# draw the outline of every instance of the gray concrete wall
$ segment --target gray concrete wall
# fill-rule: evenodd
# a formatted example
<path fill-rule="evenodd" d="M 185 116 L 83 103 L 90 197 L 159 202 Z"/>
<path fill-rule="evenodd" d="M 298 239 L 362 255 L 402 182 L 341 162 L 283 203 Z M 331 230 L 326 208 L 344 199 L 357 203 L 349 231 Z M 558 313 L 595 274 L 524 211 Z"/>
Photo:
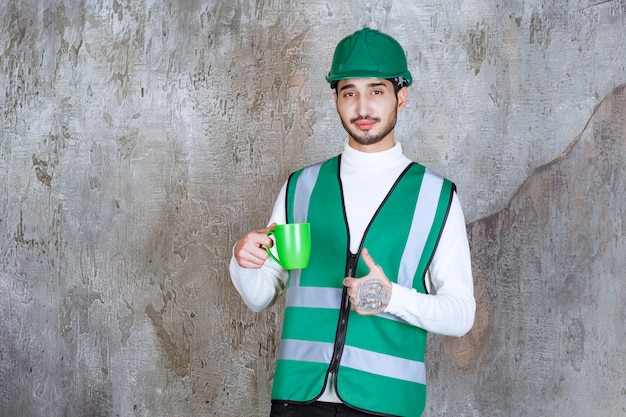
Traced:
<path fill-rule="evenodd" d="M 427 416 L 612 416 L 626 414 L 624 243 L 624 163 L 626 56 L 626 3 L 620 0 L 376 1 L 107 1 L 6 1 L 0 5 L 0 250 L 0 416 L 266 416 L 283 302 L 258 315 L 244 308 L 226 273 L 232 244 L 244 231 L 264 225 L 277 191 L 290 171 L 339 152 L 345 139 L 324 79 L 336 41 L 366 24 L 392 34 L 405 46 L 415 78 L 408 108 L 399 118 L 398 136 L 409 156 L 456 181 L 464 204 L 473 253 L 478 310 L 475 328 L 462 340 L 431 336 L 428 355 L 429 395 Z"/>

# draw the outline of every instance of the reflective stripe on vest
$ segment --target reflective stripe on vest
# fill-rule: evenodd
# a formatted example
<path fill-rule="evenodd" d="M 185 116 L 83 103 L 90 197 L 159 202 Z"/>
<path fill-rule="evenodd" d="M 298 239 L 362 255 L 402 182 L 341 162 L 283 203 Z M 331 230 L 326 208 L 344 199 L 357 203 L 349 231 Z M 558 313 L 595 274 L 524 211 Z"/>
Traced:
<path fill-rule="evenodd" d="M 348 367 L 379 375 L 406 381 L 422 384 L 426 384 L 426 373 L 424 363 L 395 357 L 350 346 L 345 346 L 342 357 L 342 366 Z M 329 343 L 287 339 L 281 342 L 278 356 L 281 359 L 325 363 L 329 363 L 333 352 L 333 344 Z"/>
<path fill-rule="evenodd" d="M 439 199 L 431 197 L 440 195 L 443 184 L 443 178 L 432 174 L 428 169 L 426 169 L 417 202 L 409 235 L 398 273 L 397 284 L 410 288 L 413 286 L 413 278 L 418 268 L 419 258 L 414 255 L 423 252 L 430 231 L 431 223 L 427 223 L 428 229 L 425 228 L 423 219 L 433 219 L 437 211 Z"/>
<path fill-rule="evenodd" d="M 318 163 L 303 170 L 297 180 L 294 199 L 293 220 L 289 222 L 298 223 L 303 223 L 307 222 L 307 214 L 312 190 L 317 180 L 322 163 Z"/>
<path fill-rule="evenodd" d="M 290 286 L 287 292 L 286 306 L 298 307 L 321 308 L 337 308 L 340 304 L 342 293 L 342 288 L 310 287 L 299 286 L 299 282 L 300 270 L 295 270 L 291 272 Z M 380 313 L 376 316 L 387 319 L 402 322 L 406 321 L 394 315 L 387 313 Z"/>

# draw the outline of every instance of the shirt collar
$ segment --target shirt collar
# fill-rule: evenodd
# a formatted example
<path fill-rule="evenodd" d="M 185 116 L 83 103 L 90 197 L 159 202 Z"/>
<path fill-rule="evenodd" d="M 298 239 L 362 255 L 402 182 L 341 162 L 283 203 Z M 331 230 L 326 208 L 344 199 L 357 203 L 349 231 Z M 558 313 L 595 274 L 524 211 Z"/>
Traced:
<path fill-rule="evenodd" d="M 371 153 L 359 151 L 351 147 L 346 142 L 342 156 L 342 165 L 345 164 L 356 169 L 361 168 L 376 169 L 387 168 L 398 163 L 401 163 L 406 161 L 401 144 L 396 141 L 394 147 L 391 148 L 384 151 Z"/>

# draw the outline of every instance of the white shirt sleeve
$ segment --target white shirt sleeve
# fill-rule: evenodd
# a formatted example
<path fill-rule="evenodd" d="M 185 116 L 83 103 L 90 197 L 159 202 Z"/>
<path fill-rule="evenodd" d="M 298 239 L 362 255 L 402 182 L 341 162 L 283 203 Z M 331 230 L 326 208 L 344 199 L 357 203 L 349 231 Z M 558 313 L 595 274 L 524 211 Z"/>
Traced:
<path fill-rule="evenodd" d="M 244 268 L 239 265 L 233 255 L 230 262 L 229 269 L 232 283 L 241 296 L 243 301 L 249 308 L 255 312 L 259 312 L 273 305 L 276 300 L 285 288 L 288 280 L 288 272 L 286 271 L 272 259 L 268 258 L 262 267 L 258 269 L 250 268 Z M 286 223 L 285 201 L 286 191 L 286 182 L 282 188 L 276 200 L 272 214 L 268 225 L 274 222 L 278 224 L 282 224 Z"/>
<path fill-rule="evenodd" d="M 455 192 L 441 237 L 429 269 L 427 279 L 427 287 L 429 277 L 433 287 L 428 289 L 431 294 L 422 294 L 413 289 L 404 287 L 394 283 L 390 302 L 385 311 L 401 318 L 410 324 L 420 327 L 430 332 L 450 336 L 462 336 L 468 332 L 473 325 L 476 307 L 473 291 L 473 281 L 470 255 L 464 216 L 458 197 Z"/>

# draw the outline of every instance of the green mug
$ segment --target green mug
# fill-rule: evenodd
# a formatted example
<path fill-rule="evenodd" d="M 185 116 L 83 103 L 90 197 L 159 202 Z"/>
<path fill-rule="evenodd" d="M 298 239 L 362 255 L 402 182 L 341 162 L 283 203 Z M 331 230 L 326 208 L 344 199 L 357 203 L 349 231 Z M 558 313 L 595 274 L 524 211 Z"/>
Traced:
<path fill-rule="evenodd" d="M 266 232 L 268 236 L 274 235 L 277 257 L 272 253 L 268 247 L 265 248 L 267 252 L 283 269 L 287 270 L 302 269 L 307 267 L 309 262 L 311 249 L 311 236 L 309 223 L 291 223 L 276 225 L 274 229 Z"/>

